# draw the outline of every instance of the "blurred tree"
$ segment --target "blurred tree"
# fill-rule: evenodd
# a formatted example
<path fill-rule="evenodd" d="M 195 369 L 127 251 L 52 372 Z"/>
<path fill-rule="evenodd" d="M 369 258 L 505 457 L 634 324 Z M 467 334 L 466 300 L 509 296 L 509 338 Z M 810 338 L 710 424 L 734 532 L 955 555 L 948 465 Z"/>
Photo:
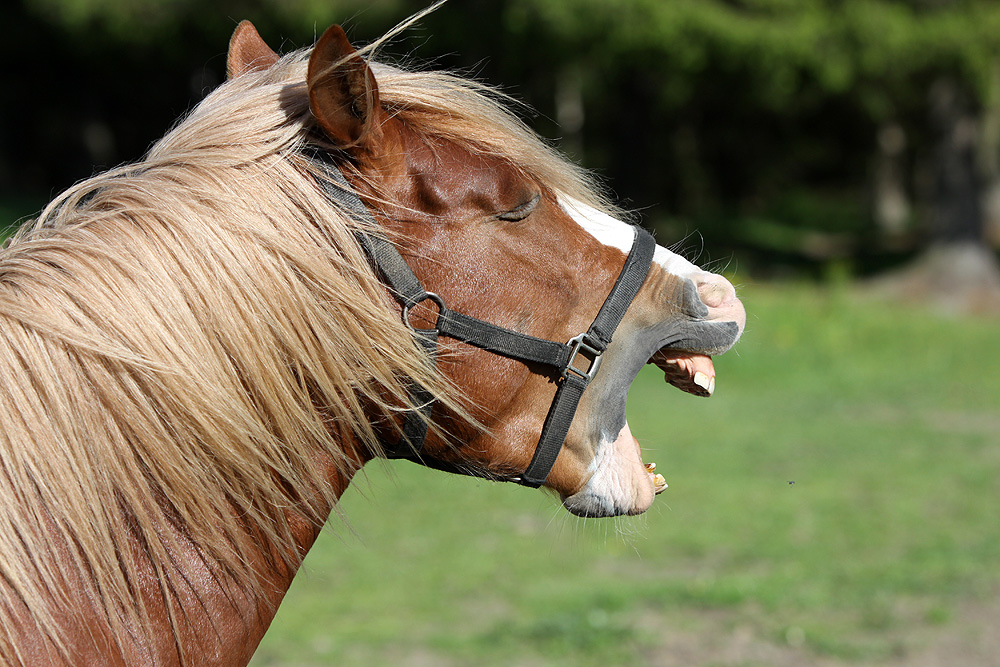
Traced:
<path fill-rule="evenodd" d="M 146 43 L 161 35 L 175 34 L 191 23 L 198 24 L 213 32 L 217 23 L 213 17 L 245 17 L 260 23 L 261 27 L 293 29 L 309 26 L 322 30 L 328 25 L 362 15 L 368 22 L 385 23 L 407 15 L 406 0 L 218 0 L 212 3 L 210 14 L 199 0 L 23 0 L 31 13 L 42 16 L 72 32 L 86 31 L 99 28 L 123 43 Z"/>
<path fill-rule="evenodd" d="M 361 16 L 385 29 L 408 12 L 397 0 L 251 0 L 247 2 L 229 0 L 213 3 L 210 11 L 194 0 L 13 0 L 0 4 L 0 42 L 9 63 L 0 92 L 0 193 L 25 193 L 33 200 L 62 188 L 98 169 L 136 158 L 181 115 L 223 79 L 228 38 L 240 19 L 251 18 L 277 49 L 289 50 L 311 44 L 316 34 L 331 23 Z"/>
<path fill-rule="evenodd" d="M 624 199 L 673 238 L 697 228 L 710 247 L 785 253 L 768 259 L 855 257 L 861 263 L 889 248 L 908 248 L 960 235 L 982 246 L 985 223 L 1000 202 L 1000 37 L 1000 4 L 992 0 L 638 0 L 454 0 L 387 49 L 387 55 L 461 69 L 500 85 L 538 110 L 531 124 L 605 176 Z M 92 167 L 135 158 L 184 110 L 222 78 L 225 41 L 238 20 L 250 17 L 273 46 L 285 51 L 308 44 L 331 22 L 345 22 L 354 40 L 371 40 L 406 16 L 426 6 L 427 0 L 222 0 L 207 8 L 193 0 L 18 0 L 0 7 L 0 40 L 20 66 L 8 69 L 0 112 L 0 187 L 32 188 L 38 182 L 66 185 Z M 944 203 L 944 164 L 968 166 L 959 198 L 983 200 L 982 207 L 970 206 L 961 223 Z M 945 82 L 955 93 L 951 121 L 935 120 L 933 94 Z M 963 159 L 947 158 L 946 137 L 969 136 Z M 942 122 L 963 130 L 946 131 Z"/>
<path fill-rule="evenodd" d="M 548 51 L 546 58 L 583 81 L 576 84 L 586 91 L 585 114 L 602 122 L 603 136 L 616 138 L 620 148 L 608 158 L 611 172 L 640 184 L 642 193 L 668 192 L 671 211 L 699 220 L 730 219 L 740 225 L 718 225 L 714 231 L 757 241 L 789 241 L 820 257 L 862 251 L 858 245 L 904 240 L 922 244 L 983 246 L 987 237 L 983 205 L 987 192 L 1000 192 L 1000 2 L 992 0 L 635 0 L 623 4 L 596 0 L 510 0 L 509 23 L 516 31 L 533 32 Z M 829 192 L 842 201 L 868 193 L 870 215 L 858 216 L 860 205 L 844 216 L 821 214 Z M 834 233 L 825 244 L 814 234 L 775 236 L 773 219 L 783 227 Z M 602 147 L 587 127 L 587 159 L 600 161 Z M 992 253 L 977 251 L 986 272 L 998 275 Z M 793 203 L 805 188 L 812 203 L 804 206 Z M 846 231 L 853 233 L 853 243 L 832 243 Z M 882 222 L 881 227 L 857 225 L 860 219 Z M 620 110 L 606 118 L 610 98 Z M 815 219 L 793 219 L 804 212 Z"/>

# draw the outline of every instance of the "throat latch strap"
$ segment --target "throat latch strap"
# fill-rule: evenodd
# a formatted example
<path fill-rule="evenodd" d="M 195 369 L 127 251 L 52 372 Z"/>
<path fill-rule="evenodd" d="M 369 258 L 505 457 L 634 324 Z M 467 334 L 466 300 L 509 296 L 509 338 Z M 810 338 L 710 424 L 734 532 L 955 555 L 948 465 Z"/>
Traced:
<path fill-rule="evenodd" d="M 589 329 L 564 343 L 538 338 L 496 325 L 449 309 L 441 297 L 426 290 L 392 243 L 380 236 L 358 231 L 356 238 L 385 283 L 402 306 L 404 322 L 411 328 L 416 339 L 433 359 L 439 336 L 445 336 L 503 356 L 552 368 L 558 378 L 558 388 L 545 422 L 532 460 L 522 476 L 507 479 L 526 486 L 537 487 L 545 483 L 565 440 L 583 393 L 600 368 L 602 358 L 616 329 L 646 278 L 655 249 L 655 242 L 648 232 L 636 226 L 634 241 L 618 279 Z M 388 458 L 402 458 L 455 472 L 470 474 L 467 470 L 423 460 L 420 454 L 427 431 L 434 398 L 415 382 L 411 387 L 411 400 L 420 409 L 407 415 L 399 442 L 385 445 Z M 374 219 L 327 153 L 316 149 L 310 153 L 328 177 L 318 181 L 326 196 L 369 228 L 375 228 Z M 416 329 L 409 323 L 409 314 L 412 308 L 429 299 L 438 309 L 437 321 L 432 329 Z"/>

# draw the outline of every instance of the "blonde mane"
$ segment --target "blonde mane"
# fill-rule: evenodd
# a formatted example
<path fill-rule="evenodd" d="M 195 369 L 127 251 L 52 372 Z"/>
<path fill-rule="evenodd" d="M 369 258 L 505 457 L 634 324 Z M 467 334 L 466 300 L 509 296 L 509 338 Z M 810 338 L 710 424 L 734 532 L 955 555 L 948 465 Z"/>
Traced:
<path fill-rule="evenodd" d="M 220 86 L 137 162 L 88 179 L 60 195 L 0 253 L 0 514 L 0 661 L 18 662 L 16 616 L 25 610 L 39 631 L 58 647 L 65 613 L 89 596 L 117 636 L 143 636 L 149 616 L 135 595 L 137 572 L 153 564 L 175 629 L 182 612 L 172 592 L 182 585 L 156 563 L 168 563 L 182 534 L 212 569 L 255 595 L 258 577 L 241 555 L 253 552 L 277 558 L 266 546 L 292 543 L 289 510 L 320 526 L 336 502 L 323 461 L 350 475 L 355 464 L 345 447 L 378 447 L 372 422 L 387 423 L 409 406 L 408 381 L 415 378 L 451 408 L 460 408 L 413 342 L 353 237 L 357 223 L 334 208 L 312 181 L 313 166 L 301 151 L 313 131 L 305 87 L 306 51 L 286 55 L 268 71 L 248 73 Z M 587 178 L 522 126 L 497 95 L 464 79 L 440 73 L 415 73 L 374 65 L 384 107 L 418 131 L 502 156 L 559 192 L 601 207 Z M 89 590 L 67 590 L 65 568 Z M 274 567 L 298 567 L 297 562 L 273 562 Z"/>

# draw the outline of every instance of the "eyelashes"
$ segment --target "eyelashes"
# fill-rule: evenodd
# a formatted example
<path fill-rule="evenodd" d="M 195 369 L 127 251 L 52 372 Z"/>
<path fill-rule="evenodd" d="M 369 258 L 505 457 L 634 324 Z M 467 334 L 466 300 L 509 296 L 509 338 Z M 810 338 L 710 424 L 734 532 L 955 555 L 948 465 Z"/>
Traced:
<path fill-rule="evenodd" d="M 529 201 L 509 211 L 497 214 L 496 218 L 500 220 L 511 222 L 515 222 L 523 220 L 529 216 L 535 209 L 538 205 L 541 199 L 541 195 L 537 194 Z"/>

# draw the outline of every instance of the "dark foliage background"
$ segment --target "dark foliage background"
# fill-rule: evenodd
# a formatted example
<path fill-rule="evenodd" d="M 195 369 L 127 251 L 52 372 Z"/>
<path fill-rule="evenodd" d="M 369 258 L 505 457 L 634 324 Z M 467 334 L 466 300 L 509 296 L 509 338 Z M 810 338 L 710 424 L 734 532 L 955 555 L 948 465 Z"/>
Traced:
<path fill-rule="evenodd" d="M 387 57 L 426 66 L 459 69 L 499 86 L 530 106 L 530 124 L 601 175 L 626 205 L 643 211 L 647 225 L 703 254 L 699 261 L 739 262 L 739 271 L 760 274 L 870 273 L 910 259 L 932 245 L 959 241 L 985 246 L 997 243 L 1000 166 L 1000 3 L 981 0 L 707 0 L 453 0 L 387 48 Z M 193 0 L 8 0 L 0 9 L 0 36 L 5 62 L 0 111 L 0 195 L 8 221 L 34 211 L 59 190 L 99 169 L 137 158 L 180 116 L 223 79 L 227 39 L 240 19 L 250 18 L 273 47 L 285 51 L 309 45 L 330 23 L 343 22 L 356 42 L 370 41 L 426 4 L 424 0 L 259 0 L 200 3 Z"/>

